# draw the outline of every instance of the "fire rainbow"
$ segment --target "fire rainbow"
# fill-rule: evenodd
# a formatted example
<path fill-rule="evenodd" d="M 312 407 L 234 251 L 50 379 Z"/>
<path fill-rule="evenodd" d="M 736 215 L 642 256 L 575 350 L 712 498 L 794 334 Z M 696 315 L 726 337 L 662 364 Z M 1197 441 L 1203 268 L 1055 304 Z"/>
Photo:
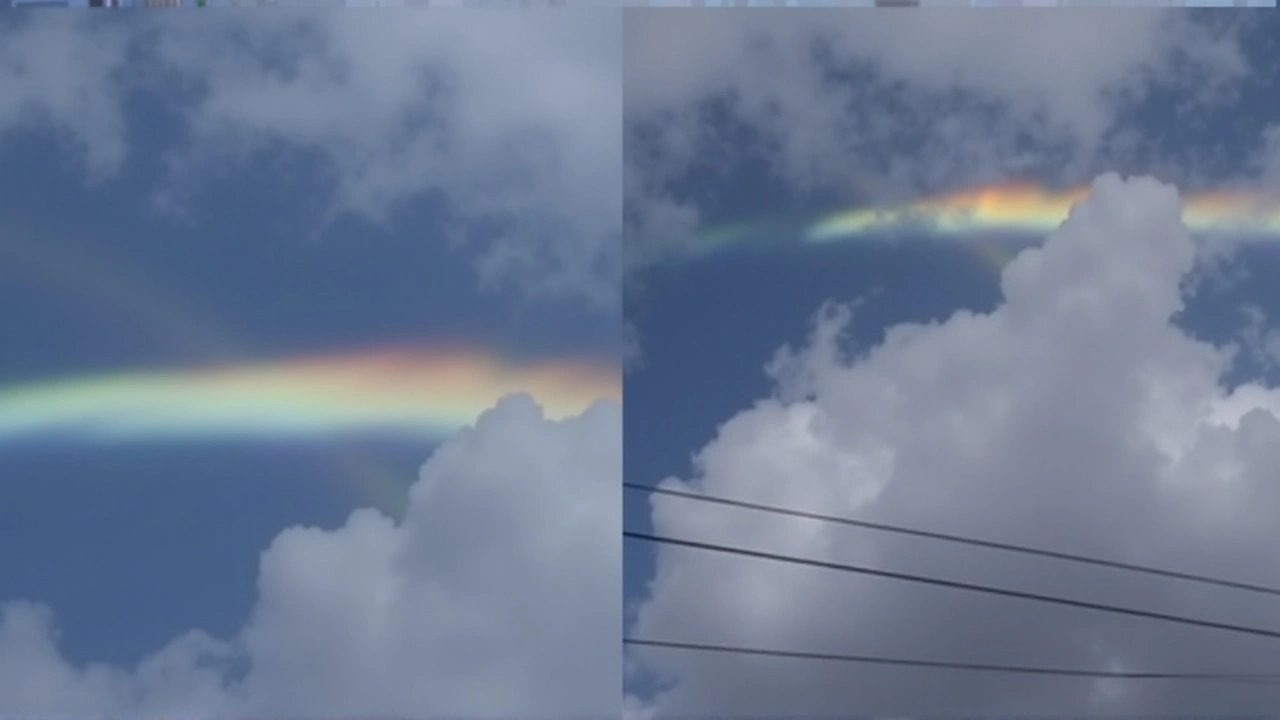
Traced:
<path fill-rule="evenodd" d="M 530 365 L 513 364 L 481 352 L 395 348 L 342 355 L 325 355 L 191 369 L 148 370 L 32 382 L 0 388 L 0 445 L 31 437 L 94 443 L 150 442 L 219 439 L 301 440 L 336 435 L 362 435 L 441 440 L 472 423 L 507 394 L 530 394 L 551 419 L 578 415 L 599 399 L 621 402 L 621 372 L 607 364 L 566 360 Z"/>
<path fill-rule="evenodd" d="M 867 208 L 845 211 L 822 218 L 808 229 L 804 239 L 813 243 L 826 243 L 915 229 L 927 234 L 951 236 L 972 235 L 1043 235 L 1052 231 L 1066 219 L 1072 206 L 1088 197 L 1089 189 L 1084 187 L 1061 191 L 1053 191 L 1028 183 L 1006 183 L 965 190 L 926 199 L 895 208 Z M 1184 197 L 1183 221 L 1193 233 L 1254 238 L 1280 238 L 1280 198 L 1242 191 L 1213 191 Z"/>

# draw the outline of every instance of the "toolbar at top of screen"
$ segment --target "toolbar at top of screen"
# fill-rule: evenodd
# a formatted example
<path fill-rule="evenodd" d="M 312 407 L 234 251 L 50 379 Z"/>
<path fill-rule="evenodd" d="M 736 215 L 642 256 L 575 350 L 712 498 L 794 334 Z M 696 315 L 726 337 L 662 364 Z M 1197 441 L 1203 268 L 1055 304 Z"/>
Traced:
<path fill-rule="evenodd" d="M 608 7 L 617 8 L 626 5 L 620 0 L 0 0 L 0 7 L 64 7 L 81 8 L 92 7 L 125 8 L 139 7 L 154 8 L 261 7 L 277 6 L 286 7 L 405 7 L 428 8 L 489 8 L 532 9 L 566 7 Z"/>
<path fill-rule="evenodd" d="M 1092 7 L 1105 6 L 1166 7 L 1276 7 L 1277 0 L 622 0 L 621 4 L 627 7 L 672 8 L 780 8 L 801 7 L 805 8 L 914 7 Z"/>
<path fill-rule="evenodd" d="M 279 6 L 302 7 L 407 7 L 430 8 L 494 8 L 527 9 L 569 7 L 622 8 L 776 8 L 965 7 L 1086 7 L 1109 6 L 1172 7 L 1275 7 L 1278 0 L 0 0 L 0 7 L 135 7 L 180 8 Z"/>

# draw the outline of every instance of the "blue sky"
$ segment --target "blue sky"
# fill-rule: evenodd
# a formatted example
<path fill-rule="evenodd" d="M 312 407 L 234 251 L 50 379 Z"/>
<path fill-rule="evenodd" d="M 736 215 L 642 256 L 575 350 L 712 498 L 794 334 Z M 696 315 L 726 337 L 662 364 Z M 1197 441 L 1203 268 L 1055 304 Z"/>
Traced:
<path fill-rule="evenodd" d="M 1246 246 L 1214 261 L 1178 225 L 1177 191 L 1273 192 L 1280 184 L 1276 27 L 1268 15 L 1155 12 L 958 13 L 673 12 L 493 14 L 318 13 L 144 17 L 37 12 L 0 19 L 0 330 L 0 386 L 88 374 L 354 351 L 394 342 L 464 342 L 505 358 L 614 364 L 629 353 L 626 411 L 609 398 L 556 422 L 526 398 L 506 398 L 446 442 L 149 442 L 109 449 L 70 442 L 11 442 L 0 448 L 0 478 L 8 482 L 0 591 L 0 712 L 39 716 L 612 715 L 622 690 L 618 625 L 644 637 L 933 659 L 1159 671 L 1258 670 L 1275 650 L 1259 641 L 621 543 L 618 514 L 628 527 L 1269 627 L 1271 608 L 1249 597 L 862 536 L 621 492 L 616 476 L 727 495 L 1265 582 L 1275 574 L 1280 359 L 1273 248 Z M 637 714 L 914 714 L 1255 712 L 1276 700 L 1267 689 L 1043 680 L 758 661 L 656 651 L 635 654 L 628 711 Z M 966 238 L 803 247 L 799 233 L 816 216 L 1013 179 L 1094 188 L 1076 216 L 996 275 Z M 689 236 L 751 221 L 744 248 L 688 254 Z M 370 473 L 402 482 L 403 508 L 380 508 L 363 485 Z M 625 255 L 669 260 L 621 275 Z"/>
<path fill-rule="evenodd" d="M 1046 546 L 1261 580 L 1275 575 L 1257 545 L 1273 533 L 1240 509 L 1233 529 L 1180 546 L 1175 532 L 1210 516 L 1166 505 L 1165 491 L 1113 489 L 1185 471 L 1188 483 L 1204 482 L 1213 465 L 1164 471 L 1122 454 L 1084 428 L 1111 427 L 1104 399 L 1077 407 L 1055 388 L 1085 396 L 1115 378 L 1104 368 L 1072 379 L 1071 367 L 1093 367 L 1080 338 L 1108 345 L 1103 319 L 1068 346 L 1048 337 L 1069 328 L 1062 317 L 1035 314 L 1022 348 L 1064 359 L 1064 365 L 1017 366 L 1022 351 L 987 342 L 950 361 L 943 349 L 959 350 L 967 310 L 1001 323 L 1030 307 L 1030 294 L 1011 301 L 996 271 L 974 250 L 981 237 L 804 246 L 804 223 L 842 209 L 893 204 L 966 187 L 1027 179 L 1052 187 L 1088 184 L 1106 173 L 1155 177 L 1188 194 L 1207 189 L 1272 190 L 1275 186 L 1276 47 L 1271 16 L 1144 12 L 1004 15 L 931 11 L 853 21 L 850 13 L 672 13 L 632 11 L 627 18 L 627 241 L 631 255 L 667 254 L 664 264 L 633 267 L 625 313 L 634 346 L 626 381 L 625 478 L 646 485 L 677 477 L 695 491 Z M 629 541 L 624 546 L 628 629 L 632 635 L 680 641 L 947 660 L 1157 670 L 1190 656 L 1161 654 L 1168 637 L 1195 645 L 1215 665 L 1265 664 L 1262 646 L 1240 639 L 1175 631 L 897 586 Z M 1274 703 L 1274 695 L 1219 688 L 1120 687 L 1061 680 L 1043 681 L 655 650 L 631 655 L 639 669 L 627 682 L 637 707 L 662 714 L 998 713 L 1246 711 Z M 796 554 L 916 570 L 1137 605 L 1159 602 L 1198 616 L 1264 621 L 1260 606 L 1169 585 L 1155 601 L 1151 584 L 827 529 L 666 497 L 657 503 L 629 490 L 623 520 L 628 529 Z M 1162 282 L 1200 281 L 1182 309 L 1152 327 L 1201 354 L 1236 343 L 1236 357 L 1196 380 L 1207 394 L 1276 383 L 1275 362 L 1265 346 L 1280 299 L 1270 280 L 1280 263 L 1273 247 L 1245 247 Z M 1053 427 L 1052 434 L 1022 436 L 1013 426 L 990 430 L 991 454 L 925 472 L 954 449 L 928 429 L 952 412 L 983 428 L 974 400 L 957 399 L 967 385 L 1018 404 L 1015 387 L 1061 400 L 1026 401 L 1026 427 Z M 1092 247 L 1099 276 L 1080 280 L 1125 317 L 1101 270 L 1126 262 L 1115 244 L 1141 231 L 1083 218 L 1056 242 L 1060 257 Z M 687 239 L 740 221 L 782 219 L 737 247 L 693 256 Z M 1065 485 L 1072 472 L 1041 467 L 1060 451 L 1112 485 Z M 1122 183 L 1094 190 L 1142 215 L 1148 186 Z M 784 345 L 799 350 L 798 375 L 770 375 L 765 368 Z M 1163 352 L 1114 350 L 1118 369 L 1146 357 L 1173 364 L 1172 344 Z M 947 472 L 955 476 L 954 511 L 928 497 Z M 964 629 L 1002 623 L 1022 642 L 978 638 Z M 1263 463 L 1249 476 L 1255 503 L 1271 503 Z M 857 501 L 847 490 L 864 471 L 879 500 Z M 828 303 L 855 303 L 849 325 L 819 311 Z M 873 386 L 906 404 L 874 414 Z M 937 362 L 936 375 L 909 376 L 914 363 Z M 1108 525 L 1109 509 L 1145 507 Z M 829 337 L 848 356 L 826 357 Z M 900 325 L 924 324 L 915 338 Z M 1174 244 L 1151 252 L 1174 258 Z"/>
<path fill-rule="evenodd" d="M 36 257 L 53 256 L 42 274 L 27 275 L 15 265 L 5 289 L 5 384 L 137 369 L 179 367 L 219 360 L 214 337 L 240 358 L 249 360 L 368 349 L 382 345 L 459 342 L 504 350 L 515 356 L 618 355 L 612 320 L 571 305 L 520 315 L 521 296 L 478 290 L 467 255 L 422 241 L 441 220 L 424 201 L 385 229 L 352 220 L 310 242 L 289 232 L 317 191 L 272 168 L 271 158 L 252 161 L 211 183 L 192 207 L 192 224 L 154 216 L 146 210 L 147 195 L 158 179 L 141 171 L 88 189 L 62 149 L 36 132 L 12 134 L 5 140 L 3 216 Z M 254 596 L 257 554 L 282 527 L 299 524 L 335 527 L 369 498 L 333 464 L 329 440 L 295 448 L 220 445 L 100 450 L 54 447 L 8 449 L 5 476 L 26 478 L 5 508 L 5 527 L 26 527 L 8 547 L 2 596 L 40 598 L 52 604 L 63 627 L 69 659 L 134 663 L 164 640 L 193 625 L 226 634 L 242 623 Z M 72 264 L 87 260 L 107 273 L 118 267 L 137 292 L 185 327 L 163 327 L 123 301 L 114 307 L 75 285 L 84 281 Z M 411 483 L 431 446 L 355 449 Z M 164 117 L 129 107 L 141 138 Z M 162 149 L 144 143 L 136 148 L 138 166 Z M 30 555 L 30 547 L 48 548 L 49 555 Z M 208 343 L 180 335 L 210 335 Z M 85 583 L 96 589 L 87 603 Z M 231 522 L 240 530 L 220 533 Z M 86 547 L 85 536 L 102 539 Z M 36 521 L 63 516 L 64 522 Z"/>
<path fill-rule="evenodd" d="M 509 361 L 616 365 L 621 352 L 617 310 L 618 198 L 618 17 L 610 12 L 491 25 L 461 15 L 432 27 L 387 15 L 359 19 L 312 13 L 252 24 L 237 16 L 199 24 L 43 15 L 0 19 L 0 92 L 13 100 L 0 116 L 0 325 L 0 387 L 73 377 L 365 351 L 385 346 L 460 346 Z M 514 400 L 425 468 L 438 443 L 318 436 L 302 440 L 143 442 L 120 446 L 13 440 L 0 449 L 0 476 L 6 485 L 0 602 L 43 605 L 57 653 L 53 660 L 15 638 L 38 623 L 11 610 L 0 632 L 0 707 L 7 714 L 164 714 L 448 713 L 597 712 L 617 706 L 616 589 L 600 581 L 620 572 L 606 541 L 573 556 L 532 554 L 539 542 L 615 536 L 618 453 L 620 410 L 608 402 L 577 419 L 556 425 Z M 156 679 L 144 663 L 193 628 L 235 646 L 218 676 L 201 675 L 216 652 L 178 651 L 175 673 Z M 527 611 L 561 636 L 570 611 L 579 639 L 564 642 L 564 658 L 544 658 L 543 641 L 506 621 L 503 596 L 527 596 Z M 507 500 L 530 508 L 571 497 L 597 509 L 592 519 L 508 518 Z M 450 601 L 491 616 L 472 637 L 445 620 Z M 358 608 L 381 597 L 378 583 L 409 583 L 415 576 L 434 586 L 396 591 L 400 610 Z M 399 638 L 358 640 L 358 626 L 381 613 Z M 486 559 L 483 572 L 450 580 L 450 562 L 467 563 L 468 551 Z M 527 69 L 496 83 L 484 68 L 515 56 Z M 125 684 L 112 690 L 79 670 L 103 664 Z M 368 487 L 368 473 L 399 487 L 398 507 Z M 382 566 L 370 536 L 395 549 L 384 575 L 360 577 Z M 502 48 L 469 49 L 477 32 L 506 37 Z M 454 659 L 454 644 L 469 645 L 482 672 Z M 532 486 L 550 499 L 530 499 L 503 482 Z M 401 522 L 391 526 L 359 509 L 372 506 Z M 552 453 L 541 478 L 529 453 Z M 305 688 L 294 675 L 329 684 L 324 693 Z M 369 643 L 356 668 L 348 654 L 358 641 Z M 330 627 L 329 649 L 306 646 Z M 421 471 L 422 497 L 403 507 Z M 545 660 L 535 668 L 512 642 Z M 478 695 L 471 683 L 500 687 Z M 535 578 L 558 578 L 558 591 Z"/>

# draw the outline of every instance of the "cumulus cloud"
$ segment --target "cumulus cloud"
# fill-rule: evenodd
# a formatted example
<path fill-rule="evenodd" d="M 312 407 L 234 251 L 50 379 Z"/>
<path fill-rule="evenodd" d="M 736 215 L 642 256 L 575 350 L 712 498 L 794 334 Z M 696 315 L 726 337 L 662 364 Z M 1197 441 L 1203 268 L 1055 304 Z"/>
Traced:
<path fill-rule="evenodd" d="M 240 634 L 225 642 L 194 630 L 144 660 L 137 668 L 75 667 L 60 656 L 53 617 L 48 610 L 28 602 L 5 604 L 0 621 L 0 711 L 9 716 L 312 716 L 601 717 L 617 713 L 622 695 L 618 630 L 622 623 L 620 510 L 621 410 L 616 404 L 600 402 L 576 418 L 551 422 L 528 396 L 512 396 L 481 417 L 475 425 L 441 446 L 422 468 L 402 524 L 367 509 L 358 510 L 336 530 L 296 527 L 283 531 L 261 555 L 257 606 Z"/>
<path fill-rule="evenodd" d="M 158 208 L 182 212 L 209 180 L 274 150 L 316 160 L 328 191 L 317 201 L 316 222 L 321 229 L 340 216 L 352 215 L 384 224 L 410 200 L 443 199 L 453 220 L 452 238 L 424 237 L 422 242 L 458 242 L 478 250 L 477 273 L 485 285 L 517 288 L 536 296 L 585 298 L 604 310 L 616 311 L 620 268 L 621 86 L 620 12 L 604 11 L 571 14 L 273 13 L 270 18 L 231 13 L 194 24 L 173 16 L 126 24 L 107 19 L 37 17 L 6 23 L 0 51 L 0 87 L 7 100 L 0 112 L 0 131 L 49 127 L 78 147 L 95 178 L 120 171 L 131 149 L 125 100 L 134 93 L 152 93 L 173 107 L 183 123 L 179 143 L 164 149 L 168 170 L 156 197 Z"/>
<path fill-rule="evenodd" d="M 1171 88 L 1200 106 L 1227 101 L 1248 69 L 1236 25 L 1204 25 L 1187 13 L 1156 10 L 1101 16 L 1089 9 L 1055 13 L 1051 23 L 1036 13 L 986 15 L 937 9 L 905 14 L 886 13 L 867 16 L 818 10 L 724 14 L 713 11 L 638 11 L 627 16 L 625 53 L 628 237 L 630 242 L 660 242 L 698 216 L 708 201 L 686 182 L 691 169 L 726 164 L 719 155 L 726 146 L 767 162 L 775 175 L 800 194 L 825 188 L 864 201 L 890 200 L 943 186 L 999 180 L 1037 170 L 1076 175 L 1132 154 L 1142 138 L 1120 124 L 1127 111 L 1157 88 Z"/>
<path fill-rule="evenodd" d="M 1024 250 L 1002 273 L 1003 302 L 990 313 L 957 312 L 944 322 L 895 326 L 878 346 L 858 352 L 846 346 L 852 310 L 835 304 L 819 312 L 809 344 L 780 352 L 769 367 L 777 385 L 774 395 L 728 421 L 699 454 L 690 480 L 666 479 L 663 486 L 1277 585 L 1280 490 L 1273 481 L 1280 445 L 1280 391 L 1255 382 L 1225 387 L 1232 351 L 1196 340 L 1176 323 L 1198 255 L 1181 219 L 1178 191 L 1154 180 L 1104 175 L 1042 247 Z M 664 546 L 650 588 L 629 634 L 646 638 L 822 652 L 1133 671 L 1266 672 L 1275 649 L 1273 640 Z M 644 648 L 630 656 L 665 688 L 647 701 L 660 714 L 878 714 L 884 716 L 1033 713 L 1148 714 L 1260 712 L 1278 699 L 1275 688 L 1168 682 L 1099 682 L 713 655 Z M 1271 600 L 1167 580 L 871 533 L 654 495 L 651 520 L 660 534 L 1046 593 L 1274 629 Z"/>
<path fill-rule="evenodd" d="M 1245 357 L 1261 370 L 1273 370 L 1280 359 L 1280 331 L 1272 326 L 1263 310 L 1256 305 L 1248 304 L 1240 308 L 1247 322 L 1240 332 L 1240 343 Z"/>

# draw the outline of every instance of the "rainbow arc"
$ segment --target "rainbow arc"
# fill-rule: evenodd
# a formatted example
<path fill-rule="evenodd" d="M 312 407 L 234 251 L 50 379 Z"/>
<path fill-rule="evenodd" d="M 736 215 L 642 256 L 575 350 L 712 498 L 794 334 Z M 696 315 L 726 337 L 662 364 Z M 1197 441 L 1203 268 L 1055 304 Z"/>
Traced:
<path fill-rule="evenodd" d="M 478 352 L 407 349 L 388 349 L 344 355 L 300 357 L 269 362 L 222 365 L 202 369 L 142 371 L 36 382 L 0 389 L 0 443 L 35 436 L 103 443 L 215 439 L 302 439 L 335 435 L 371 435 L 439 441 L 468 425 L 507 394 L 522 393 L 532 396 L 550 418 L 563 418 L 581 413 L 597 400 L 621 400 L 618 370 L 585 362 L 557 361 L 539 365 L 515 365 Z"/>

